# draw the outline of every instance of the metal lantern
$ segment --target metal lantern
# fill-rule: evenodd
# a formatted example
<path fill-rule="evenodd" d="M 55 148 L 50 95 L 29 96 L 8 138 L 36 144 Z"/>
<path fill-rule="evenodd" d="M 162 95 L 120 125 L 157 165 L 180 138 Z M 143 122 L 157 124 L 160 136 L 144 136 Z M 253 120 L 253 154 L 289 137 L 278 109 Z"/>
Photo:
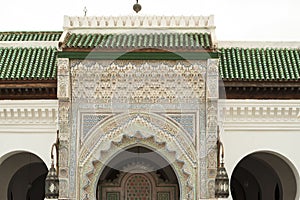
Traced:
<path fill-rule="evenodd" d="M 215 197 L 218 198 L 228 198 L 229 194 L 229 179 L 226 170 L 224 166 L 224 163 L 221 163 L 217 170 L 217 175 L 215 181 Z"/>
<path fill-rule="evenodd" d="M 50 199 L 57 199 L 59 195 L 59 180 L 58 175 L 55 168 L 54 169 L 54 164 L 52 161 L 51 167 L 45 181 L 45 198 Z"/>
<path fill-rule="evenodd" d="M 58 138 L 59 131 L 57 131 L 57 137 L 56 142 L 52 145 L 51 152 L 51 168 L 50 168 L 47 176 L 45 182 L 45 198 L 48 199 L 57 199 L 59 196 L 59 165 L 58 161 L 59 157 L 59 150 L 58 152 L 60 142 L 59 141 L 59 136 Z M 56 153 L 56 168 L 55 170 L 54 164 L 54 160 L 53 151 L 55 147 Z"/>
<path fill-rule="evenodd" d="M 229 194 L 229 179 L 226 170 L 224 166 L 224 147 L 218 136 L 217 144 L 218 153 L 217 162 L 218 165 L 217 170 L 217 174 L 215 180 L 215 197 L 218 198 L 228 198 Z M 218 134 L 219 136 L 219 126 L 218 128 Z M 221 155 L 221 162 L 220 159 L 220 153 Z M 222 152 L 221 150 L 222 147 Z"/>
<path fill-rule="evenodd" d="M 142 7 L 138 2 L 138 0 L 135 2 L 137 3 L 133 5 L 133 9 L 137 14 L 142 8 Z"/>

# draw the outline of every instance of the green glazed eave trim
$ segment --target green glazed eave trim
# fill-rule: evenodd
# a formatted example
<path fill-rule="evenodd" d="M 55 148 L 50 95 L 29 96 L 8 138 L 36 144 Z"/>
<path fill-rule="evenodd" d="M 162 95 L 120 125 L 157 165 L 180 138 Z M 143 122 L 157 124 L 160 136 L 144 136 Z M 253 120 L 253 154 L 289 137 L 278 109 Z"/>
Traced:
<path fill-rule="evenodd" d="M 214 59 L 218 59 L 219 57 L 218 53 L 216 52 L 179 52 L 175 53 L 171 52 L 126 52 L 128 53 L 120 52 L 58 52 L 58 58 L 80 59 L 103 60 L 199 60 Z"/>
<path fill-rule="evenodd" d="M 64 46 L 67 48 L 123 48 L 143 47 L 144 48 L 177 48 L 175 47 L 185 48 L 189 47 L 196 48 L 208 48 L 212 49 L 211 38 L 210 34 L 206 33 L 165 33 L 143 34 L 82 34 L 74 34 L 69 35 L 64 42 Z"/>

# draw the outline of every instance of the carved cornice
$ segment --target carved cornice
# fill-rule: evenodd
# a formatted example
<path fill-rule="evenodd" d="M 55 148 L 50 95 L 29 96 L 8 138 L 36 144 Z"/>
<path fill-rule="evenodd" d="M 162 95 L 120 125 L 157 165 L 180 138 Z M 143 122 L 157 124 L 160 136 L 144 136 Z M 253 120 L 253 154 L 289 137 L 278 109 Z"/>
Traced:
<path fill-rule="evenodd" d="M 152 28 L 150 29 L 157 28 L 204 28 L 208 29 L 210 28 L 214 28 L 214 16 L 190 16 L 189 17 L 183 16 L 108 16 L 110 17 L 103 16 L 99 17 L 93 16 L 89 17 L 69 16 L 64 16 L 64 29 L 85 28 L 103 28 L 108 29 L 106 28 L 114 29 L 127 28 L 125 29 L 134 28 L 142 29 Z"/>
<path fill-rule="evenodd" d="M 276 131 L 284 130 L 288 130 L 295 131 L 300 130 L 300 100 L 220 100 L 219 103 L 220 115 L 219 120 L 223 122 L 223 126 L 225 130 L 278 130 Z"/>
<path fill-rule="evenodd" d="M 58 106 L 56 100 L 16 100 L 14 101 L 0 101 L 0 128 L 0 132 L 9 133 L 46 133 L 53 132 L 57 127 L 57 112 Z"/>

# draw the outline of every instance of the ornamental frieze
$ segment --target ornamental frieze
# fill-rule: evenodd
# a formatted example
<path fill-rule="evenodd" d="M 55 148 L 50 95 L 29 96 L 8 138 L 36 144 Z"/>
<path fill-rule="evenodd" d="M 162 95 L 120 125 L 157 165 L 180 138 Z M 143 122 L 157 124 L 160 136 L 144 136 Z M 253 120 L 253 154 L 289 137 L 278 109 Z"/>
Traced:
<path fill-rule="evenodd" d="M 167 61 L 163 62 L 153 61 L 129 61 L 125 64 L 124 61 L 108 61 L 99 63 L 95 61 L 73 61 L 71 65 L 72 85 L 72 98 L 74 102 L 78 102 L 82 101 L 89 102 L 106 103 L 119 104 L 117 103 L 134 104 L 149 103 L 153 104 L 158 103 L 170 104 L 177 103 L 188 103 L 205 98 L 205 80 L 204 76 L 206 69 L 201 61 L 197 63 L 190 63 L 186 61 Z"/>

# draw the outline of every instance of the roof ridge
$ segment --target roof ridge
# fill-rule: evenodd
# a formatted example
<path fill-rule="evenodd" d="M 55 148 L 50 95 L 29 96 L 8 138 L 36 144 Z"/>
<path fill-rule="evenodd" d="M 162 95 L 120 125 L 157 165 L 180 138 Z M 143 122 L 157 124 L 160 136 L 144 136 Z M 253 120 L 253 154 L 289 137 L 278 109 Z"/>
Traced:
<path fill-rule="evenodd" d="M 5 34 L 18 33 L 61 33 L 64 31 L 0 31 L 0 34 L 5 33 Z"/>
<path fill-rule="evenodd" d="M 37 32 L 33 31 L 31 32 L 0 32 L 0 41 L 6 41 L 4 42 L 15 41 L 58 41 L 60 37 L 62 34 L 62 32 Z"/>
<path fill-rule="evenodd" d="M 6 47 L 0 46 L 0 49 L 39 49 L 37 48 L 44 49 L 57 49 L 56 47 L 50 46 L 39 46 L 33 47 L 35 46 L 26 47 L 18 46 L 14 46 Z"/>
<path fill-rule="evenodd" d="M 300 47 L 298 48 L 292 47 L 288 48 L 290 47 L 237 47 L 239 46 L 235 47 L 236 46 L 232 47 L 220 47 L 217 49 L 246 49 L 253 50 L 251 49 L 258 50 L 256 49 L 261 50 L 265 50 L 269 49 L 278 50 L 299 50 L 300 52 Z"/>
<path fill-rule="evenodd" d="M 300 47 L 300 42 L 284 41 L 243 41 L 218 41 L 218 47 L 221 48 L 229 48 L 233 47 L 248 48 L 292 48 L 299 49 Z"/>
<path fill-rule="evenodd" d="M 36 41 L 32 40 L 28 41 L 1 41 L 0 39 L 0 48 L 7 48 L 11 47 L 16 48 L 20 47 L 27 48 L 31 48 L 29 47 L 36 48 L 41 48 L 46 47 L 57 48 L 58 46 L 58 41 Z"/>

